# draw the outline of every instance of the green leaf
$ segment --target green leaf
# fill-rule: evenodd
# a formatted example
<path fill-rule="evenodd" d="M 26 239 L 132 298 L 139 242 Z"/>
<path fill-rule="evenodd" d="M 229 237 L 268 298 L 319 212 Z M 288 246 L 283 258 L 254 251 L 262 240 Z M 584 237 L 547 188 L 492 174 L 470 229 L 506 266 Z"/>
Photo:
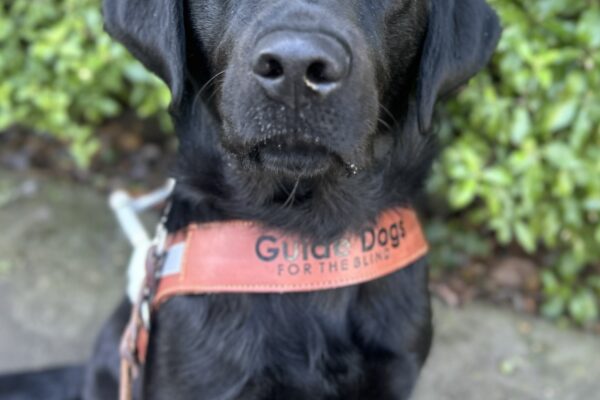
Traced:
<path fill-rule="evenodd" d="M 513 122 L 511 129 L 511 140 L 513 144 L 517 145 L 521 144 L 525 137 L 532 133 L 531 120 L 529 113 L 526 109 L 519 107 L 515 111 Z"/>
<path fill-rule="evenodd" d="M 515 232 L 515 236 L 519 244 L 529 253 L 533 253 L 537 248 L 535 237 L 530 229 L 527 225 L 522 222 L 517 222 L 514 227 Z"/>
<path fill-rule="evenodd" d="M 503 186 L 507 186 L 513 184 L 513 176 L 506 170 L 499 167 L 495 167 L 484 170 L 483 175 L 483 180 L 494 185 Z"/>
<path fill-rule="evenodd" d="M 477 193 L 477 182 L 474 180 L 466 180 L 452 187 L 449 194 L 451 203 L 454 208 L 463 208 L 470 204 L 474 199 Z"/>
<path fill-rule="evenodd" d="M 560 317 L 564 312 L 566 308 L 565 301 L 561 298 L 557 297 L 553 297 L 547 301 L 543 304 L 541 310 L 542 314 L 548 318 L 552 318 L 552 319 Z"/>
<path fill-rule="evenodd" d="M 544 270 L 541 275 L 543 288 L 545 293 L 550 296 L 557 294 L 560 288 L 560 284 L 555 274 L 552 271 Z"/>
<path fill-rule="evenodd" d="M 589 323 L 598 319 L 598 307 L 596 299 L 593 293 L 588 290 L 582 290 L 575 295 L 569 302 L 569 313 L 578 323 L 583 324 Z"/>
<path fill-rule="evenodd" d="M 578 99 L 568 98 L 550 106 L 547 112 L 547 115 L 544 124 L 546 130 L 552 132 L 559 131 L 568 127 L 572 123 L 576 116 L 579 105 Z"/>

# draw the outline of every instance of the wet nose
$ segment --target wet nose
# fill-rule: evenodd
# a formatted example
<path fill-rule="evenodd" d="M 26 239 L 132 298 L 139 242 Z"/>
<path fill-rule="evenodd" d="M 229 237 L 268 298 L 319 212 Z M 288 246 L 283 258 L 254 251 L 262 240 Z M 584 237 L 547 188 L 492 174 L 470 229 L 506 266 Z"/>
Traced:
<path fill-rule="evenodd" d="M 351 67 L 351 55 L 343 44 L 333 37 L 325 34 L 317 33 L 286 31 L 279 31 L 267 35 L 258 42 L 254 52 L 253 65 L 253 73 L 258 82 L 265 90 L 268 96 L 293 108 L 300 102 L 307 99 L 312 94 L 323 98 L 342 87 Z"/>

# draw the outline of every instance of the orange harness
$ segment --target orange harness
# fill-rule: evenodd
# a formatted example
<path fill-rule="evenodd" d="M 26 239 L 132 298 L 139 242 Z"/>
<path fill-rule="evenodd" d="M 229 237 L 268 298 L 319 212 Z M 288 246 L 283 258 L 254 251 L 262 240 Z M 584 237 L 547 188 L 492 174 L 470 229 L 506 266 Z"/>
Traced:
<path fill-rule="evenodd" d="M 139 298 L 133 308 L 131 319 L 123 336 L 121 347 L 122 364 L 121 371 L 121 400 L 131 400 L 132 379 L 137 375 L 138 366 L 145 362 L 150 330 L 150 313 L 170 298 L 183 295 L 198 295 L 210 293 L 283 293 L 316 291 L 343 287 L 368 282 L 405 268 L 425 255 L 429 248 L 414 210 L 403 208 L 398 208 L 383 212 L 375 227 L 365 229 L 358 235 L 346 236 L 332 243 L 309 243 L 277 231 L 267 230 L 252 222 L 240 221 L 220 222 L 189 226 L 183 230 L 168 236 L 164 253 L 157 255 L 153 249 L 148 255 L 145 283 Z"/>

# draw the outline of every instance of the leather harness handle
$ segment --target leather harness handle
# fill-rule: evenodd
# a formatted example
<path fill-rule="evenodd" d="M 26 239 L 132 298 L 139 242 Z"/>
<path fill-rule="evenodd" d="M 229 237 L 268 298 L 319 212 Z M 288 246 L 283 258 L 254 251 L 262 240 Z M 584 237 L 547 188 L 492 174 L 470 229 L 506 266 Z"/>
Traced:
<path fill-rule="evenodd" d="M 119 396 L 119 400 L 132 400 L 132 390 L 133 384 L 132 367 L 130 363 L 122 357 L 120 365 L 120 377 Z"/>

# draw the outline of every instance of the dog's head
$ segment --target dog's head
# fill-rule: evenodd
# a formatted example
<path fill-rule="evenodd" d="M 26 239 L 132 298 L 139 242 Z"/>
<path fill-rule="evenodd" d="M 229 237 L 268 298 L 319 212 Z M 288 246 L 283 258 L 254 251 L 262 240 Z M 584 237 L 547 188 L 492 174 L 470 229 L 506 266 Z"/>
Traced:
<path fill-rule="evenodd" d="M 322 223 L 325 214 L 340 220 L 339 229 L 332 228 L 332 234 L 373 218 L 381 208 L 405 201 L 422 180 L 428 161 L 426 132 L 429 127 L 436 99 L 467 81 L 487 62 L 498 40 L 500 28 L 496 16 L 483 0 L 238 0 L 105 0 L 104 12 L 108 31 L 124 43 L 146 66 L 167 82 L 173 94 L 172 110 L 182 145 L 182 158 L 187 160 L 182 185 L 193 191 L 203 191 L 203 199 L 220 193 L 213 206 L 232 216 L 259 217 L 276 225 L 297 224 L 310 214 Z M 276 202 L 282 203 L 279 217 L 267 217 Z"/>

